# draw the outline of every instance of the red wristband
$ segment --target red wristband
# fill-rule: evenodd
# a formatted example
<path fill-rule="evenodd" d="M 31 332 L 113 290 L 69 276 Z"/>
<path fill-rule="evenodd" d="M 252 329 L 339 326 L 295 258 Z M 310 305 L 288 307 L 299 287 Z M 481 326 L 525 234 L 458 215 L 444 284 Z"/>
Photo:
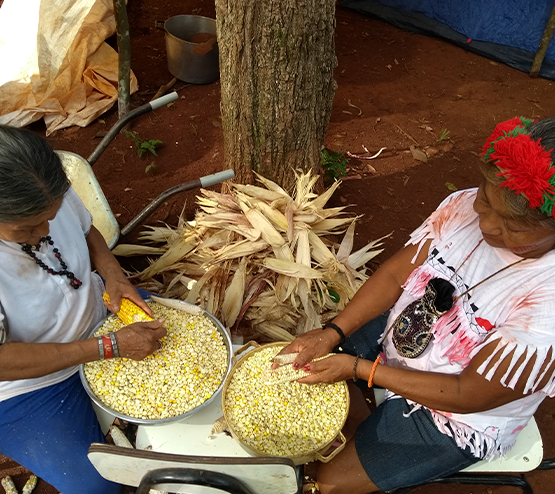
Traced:
<path fill-rule="evenodd" d="M 103 335 L 102 337 L 104 353 L 104 357 L 105 359 L 109 359 L 113 358 L 113 348 L 111 339 L 109 335 Z"/>

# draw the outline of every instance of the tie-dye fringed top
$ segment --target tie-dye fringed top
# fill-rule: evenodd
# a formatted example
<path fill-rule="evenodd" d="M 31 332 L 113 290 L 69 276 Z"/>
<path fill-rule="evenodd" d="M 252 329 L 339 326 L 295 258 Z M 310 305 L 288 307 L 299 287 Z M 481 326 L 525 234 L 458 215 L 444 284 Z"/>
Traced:
<path fill-rule="evenodd" d="M 526 364 L 533 355 L 537 355 L 534 367 L 526 382 L 525 395 L 518 400 L 484 412 L 464 414 L 448 413 L 437 410 L 430 410 L 439 430 L 453 437 L 461 449 L 469 446 L 477 458 L 491 459 L 504 454 L 514 444 L 518 432 L 523 429 L 545 397 L 555 397 L 555 373 L 549 376 L 546 384 L 540 388 L 539 384 L 546 379 L 545 373 L 555 357 L 555 253 L 552 251 L 537 259 L 528 259 L 497 274 L 462 297 L 437 321 L 432 330 L 434 336 L 425 351 L 417 358 L 406 358 L 399 356 L 391 340 L 391 334 L 387 334 L 384 347 L 388 365 L 451 374 L 460 374 L 476 353 L 492 341 L 497 341 L 496 351 L 477 371 L 490 381 L 502 361 L 510 359 L 509 368 L 500 381 L 503 385 L 513 388 L 520 377 Z M 478 224 L 478 216 L 472 206 L 478 189 L 470 189 L 452 194 L 440 206 L 411 236 L 408 244 L 418 244 L 420 249 L 429 238 L 432 242 L 426 262 L 412 272 L 404 286 L 404 291 L 392 310 L 388 322 L 388 329 L 404 307 L 423 295 L 426 285 L 431 278 L 438 277 L 449 280 L 456 286 L 455 297 L 502 268 L 520 259 L 508 250 L 491 247 L 483 241 L 467 261 L 462 263 L 477 245 L 482 237 Z M 518 360 L 524 355 L 524 363 L 517 365 Z M 408 402 L 419 408 L 419 404 Z"/>

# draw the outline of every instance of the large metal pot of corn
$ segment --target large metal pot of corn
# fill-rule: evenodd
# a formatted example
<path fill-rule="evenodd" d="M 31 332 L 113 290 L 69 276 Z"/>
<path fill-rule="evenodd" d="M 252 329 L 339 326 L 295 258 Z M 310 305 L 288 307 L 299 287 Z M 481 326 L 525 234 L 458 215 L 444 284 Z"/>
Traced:
<path fill-rule="evenodd" d="M 287 379 L 276 383 L 268 380 L 272 359 L 289 342 L 278 342 L 260 346 L 255 342 L 249 342 L 234 353 L 234 364 L 224 383 L 222 394 L 222 406 L 225 420 L 232 435 L 246 451 L 258 456 L 273 456 L 290 458 L 297 466 L 315 460 L 327 463 L 344 448 L 346 441 L 341 431 L 346 420 L 349 408 L 349 394 L 346 382 L 311 385 L 303 384 Z M 256 347 L 236 360 L 236 356 L 242 353 L 251 346 Z"/>
<path fill-rule="evenodd" d="M 94 403 L 109 414 L 133 423 L 142 424 L 157 424 L 180 420 L 197 412 L 216 399 L 223 388 L 225 378 L 231 370 L 233 353 L 231 339 L 223 326 L 213 315 L 194 305 L 182 301 L 155 298 L 173 307 L 169 307 L 147 300 L 156 318 L 164 318 L 168 334 L 161 339 L 162 347 L 142 361 L 120 358 L 96 361 L 81 365 L 79 371 L 82 384 Z M 94 328 L 89 336 L 96 336 L 120 329 L 124 325 L 113 313 Z"/>

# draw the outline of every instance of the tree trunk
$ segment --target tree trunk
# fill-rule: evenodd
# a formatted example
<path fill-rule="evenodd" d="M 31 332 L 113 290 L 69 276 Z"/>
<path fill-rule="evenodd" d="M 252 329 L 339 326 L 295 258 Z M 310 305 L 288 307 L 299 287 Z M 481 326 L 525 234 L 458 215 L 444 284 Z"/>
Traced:
<path fill-rule="evenodd" d="M 118 70 L 118 118 L 121 119 L 129 112 L 130 92 L 130 79 L 131 53 L 129 27 L 126 5 L 126 0 L 113 0 L 114 10 L 116 22 L 116 30 L 118 50 L 118 59 L 119 63 Z"/>
<path fill-rule="evenodd" d="M 538 76 L 546 53 L 552 38 L 555 31 L 555 5 L 554 5 L 545 29 L 539 46 L 534 58 L 530 73 L 530 76 L 534 77 Z"/>
<path fill-rule="evenodd" d="M 337 63 L 334 44 L 335 0 L 216 0 L 216 15 L 220 56 L 221 106 L 226 168 L 234 168 L 239 183 L 254 183 L 254 171 L 290 190 L 295 181 L 294 170 L 313 170 L 317 173 L 321 171 L 320 154 L 330 116 L 336 84 L 333 78 L 333 71 Z"/>

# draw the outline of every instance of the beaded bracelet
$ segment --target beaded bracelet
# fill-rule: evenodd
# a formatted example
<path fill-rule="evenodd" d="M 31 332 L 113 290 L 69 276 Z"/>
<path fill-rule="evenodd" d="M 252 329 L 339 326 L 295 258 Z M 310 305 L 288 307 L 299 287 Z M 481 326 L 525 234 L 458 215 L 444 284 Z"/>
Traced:
<path fill-rule="evenodd" d="M 109 335 L 103 335 L 102 338 L 103 343 L 104 357 L 105 359 L 109 359 L 113 358 L 113 350 L 112 343 L 111 339 Z"/>
<path fill-rule="evenodd" d="M 373 385 L 373 381 L 374 375 L 376 371 L 378 364 L 382 362 L 382 360 L 380 356 L 378 356 L 375 360 L 372 367 L 368 381 L 368 388 L 371 388 Z"/>
<path fill-rule="evenodd" d="M 340 337 L 341 338 L 340 343 L 340 345 L 344 344 L 346 337 L 344 333 L 340 327 L 334 323 L 332 322 L 327 322 L 327 323 L 323 325 L 322 330 L 324 330 L 327 328 L 331 328 L 335 330 Z"/>
<path fill-rule="evenodd" d="M 114 358 L 118 358 L 120 357 L 116 339 L 115 334 L 112 330 L 109 334 L 113 350 L 113 354 Z"/>
<path fill-rule="evenodd" d="M 357 355 L 354 362 L 353 371 L 353 379 L 352 377 L 353 382 L 357 382 L 356 371 L 357 365 L 360 358 L 362 358 L 362 355 Z"/>
<path fill-rule="evenodd" d="M 104 350 L 103 341 L 101 336 L 100 336 L 97 338 L 99 350 L 99 360 L 104 360 L 105 356 L 104 355 Z"/>

